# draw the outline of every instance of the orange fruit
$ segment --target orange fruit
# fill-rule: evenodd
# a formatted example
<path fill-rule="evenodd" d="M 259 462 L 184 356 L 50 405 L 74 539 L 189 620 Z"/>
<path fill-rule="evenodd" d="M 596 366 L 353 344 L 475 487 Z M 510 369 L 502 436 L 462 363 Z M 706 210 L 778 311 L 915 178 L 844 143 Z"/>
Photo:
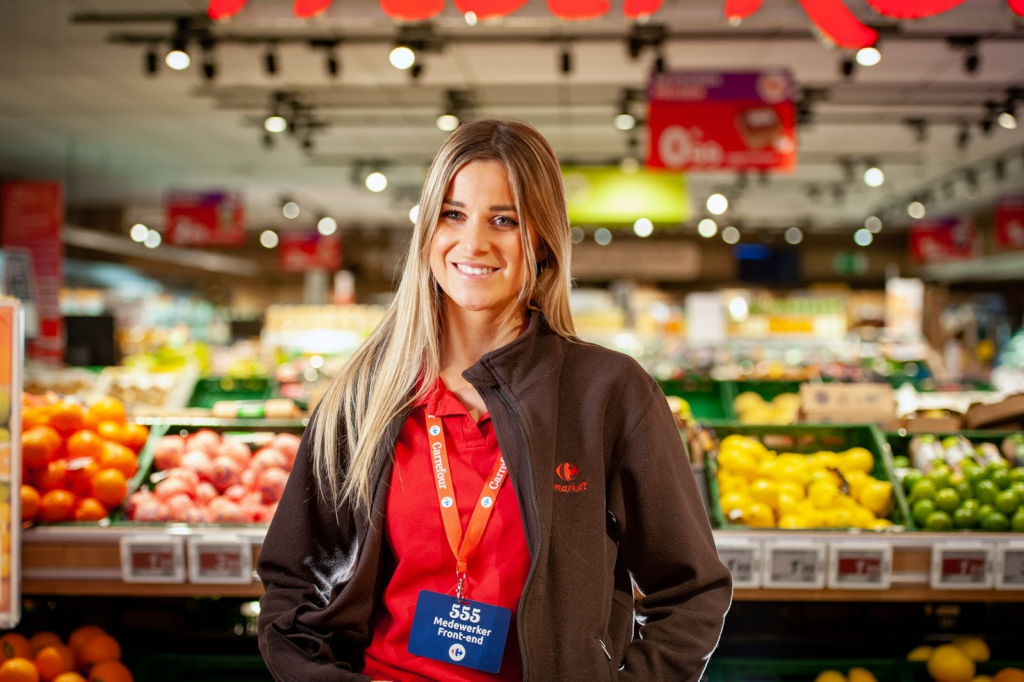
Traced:
<path fill-rule="evenodd" d="M 134 682 L 134 678 L 128 668 L 121 663 L 116 661 L 108 661 L 97 665 L 92 668 L 89 673 L 89 682 Z"/>
<path fill-rule="evenodd" d="M 95 459 L 99 459 L 103 451 L 104 439 L 94 432 L 85 430 L 76 431 L 68 440 L 67 445 L 67 454 L 69 459 L 76 459 L 86 457 Z"/>
<path fill-rule="evenodd" d="M 92 477 L 92 495 L 108 509 L 116 508 L 123 502 L 127 494 L 127 479 L 123 473 L 116 469 L 104 469 Z"/>
<path fill-rule="evenodd" d="M 115 422 L 106 421 L 100 423 L 95 430 L 97 434 L 107 441 L 118 443 L 122 440 L 122 425 Z"/>
<path fill-rule="evenodd" d="M 34 663 L 26 658 L 17 657 L 8 660 L 0 666 L 0 682 L 39 682 L 40 679 Z"/>
<path fill-rule="evenodd" d="M 63 646 L 63 641 L 57 634 L 51 631 L 41 631 L 29 637 L 29 643 L 33 656 L 37 655 L 43 648 L 54 646 Z"/>
<path fill-rule="evenodd" d="M 62 434 L 67 435 L 82 429 L 84 425 L 85 410 L 80 405 L 65 401 L 60 401 L 49 407 L 50 420 L 49 421 L 50 425 Z"/>
<path fill-rule="evenodd" d="M 99 464 L 102 469 L 115 469 L 120 471 L 128 478 L 134 476 L 138 469 L 138 461 L 134 452 L 127 447 L 118 443 L 109 441 L 104 444 L 104 448 L 99 460 Z"/>
<path fill-rule="evenodd" d="M 68 641 L 68 646 L 74 651 L 79 650 L 88 640 L 97 635 L 104 635 L 108 634 L 100 627 L 95 625 L 84 625 L 75 629 L 70 635 Z"/>
<path fill-rule="evenodd" d="M 62 442 L 59 433 L 49 426 L 41 425 L 23 432 L 22 437 L 22 456 L 24 464 L 31 469 L 43 468 L 56 454 Z"/>
<path fill-rule="evenodd" d="M 9 632 L 0 637 L 0 663 L 15 657 L 28 659 L 32 655 L 29 640 L 19 633 Z"/>
<path fill-rule="evenodd" d="M 21 511 L 22 521 L 34 521 L 39 511 L 40 503 L 40 494 L 36 489 L 28 485 L 21 485 Z M 3 638 L 0 638 L 1 643 Z"/>
<path fill-rule="evenodd" d="M 52 682 L 89 682 L 83 676 L 76 672 L 67 672 L 59 675 L 52 680 Z"/>
<path fill-rule="evenodd" d="M 76 499 L 74 494 L 65 490 L 52 490 L 43 495 L 39 502 L 38 521 L 49 523 L 73 520 Z M 59 637 L 56 643 L 60 643 Z"/>
<path fill-rule="evenodd" d="M 48 425 L 50 422 L 50 413 L 48 407 L 40 406 L 34 407 L 25 407 L 22 412 L 22 422 L 23 432 L 42 425 Z"/>
<path fill-rule="evenodd" d="M 78 658 L 79 664 L 86 668 L 110 661 L 119 661 L 121 657 L 121 649 L 119 643 L 112 637 L 106 634 L 97 634 L 87 640 L 78 651 Z"/>
<path fill-rule="evenodd" d="M 74 513 L 74 520 L 82 522 L 97 521 L 107 517 L 108 513 L 104 505 L 94 498 L 81 498 L 77 503 Z"/>
<path fill-rule="evenodd" d="M 35 659 L 36 668 L 42 681 L 49 682 L 60 674 L 74 670 L 75 663 L 74 657 L 69 648 L 62 645 L 44 647 L 38 652 Z"/>
<path fill-rule="evenodd" d="M 993 678 L 993 682 L 1024 682 L 1024 670 L 1017 668 L 1004 668 L 997 673 Z"/>
<path fill-rule="evenodd" d="M 127 418 L 125 407 L 122 402 L 112 397 L 105 397 L 95 402 L 90 406 L 85 415 L 85 420 L 86 428 L 93 428 L 103 422 L 113 422 L 119 424 L 124 424 Z"/>
<path fill-rule="evenodd" d="M 45 493 L 51 490 L 62 489 L 67 489 L 67 464 L 66 460 L 55 460 L 49 462 L 44 470 L 39 473 L 36 482 L 40 490 Z"/>
<path fill-rule="evenodd" d="M 80 497 L 92 497 L 92 479 L 100 470 L 98 463 L 93 458 L 79 458 L 68 462 L 67 478 L 68 482 L 68 486 L 73 493 Z"/>
<path fill-rule="evenodd" d="M 147 427 L 134 423 L 127 423 L 122 426 L 120 442 L 129 448 L 134 452 L 139 452 L 146 443 L 149 435 L 149 431 Z"/>

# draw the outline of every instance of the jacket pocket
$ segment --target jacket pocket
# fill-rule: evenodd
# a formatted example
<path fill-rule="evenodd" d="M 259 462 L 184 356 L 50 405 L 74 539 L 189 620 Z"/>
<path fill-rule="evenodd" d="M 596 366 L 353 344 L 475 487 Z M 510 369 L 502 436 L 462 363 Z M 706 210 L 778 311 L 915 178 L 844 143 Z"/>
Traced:
<path fill-rule="evenodd" d="M 613 660 L 613 656 L 610 649 L 602 639 L 594 639 L 598 646 L 598 654 L 607 665 L 608 674 L 606 678 L 609 682 L 615 682 L 618 678 L 617 672 L 618 664 Z"/>
<path fill-rule="evenodd" d="M 633 638 L 634 632 L 634 609 L 633 596 L 620 590 L 614 590 L 612 604 L 607 633 L 606 647 L 616 670 L 623 661 L 627 650 Z"/>

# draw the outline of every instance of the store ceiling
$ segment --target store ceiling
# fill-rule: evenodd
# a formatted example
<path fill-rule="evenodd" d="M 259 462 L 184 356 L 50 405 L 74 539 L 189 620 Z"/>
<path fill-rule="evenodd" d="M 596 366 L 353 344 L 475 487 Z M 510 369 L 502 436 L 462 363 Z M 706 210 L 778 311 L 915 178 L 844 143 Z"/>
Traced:
<path fill-rule="evenodd" d="M 564 160 L 616 160 L 627 151 L 628 135 L 612 127 L 623 88 L 643 88 L 654 54 L 630 60 L 624 40 L 632 25 L 621 16 L 621 1 L 604 19 L 578 24 L 560 23 L 537 0 L 502 22 L 469 27 L 451 5 L 435 24 L 439 34 L 472 39 L 472 43 L 453 41 L 439 54 L 427 55 L 425 72 L 415 85 L 386 58 L 397 27 L 383 15 L 377 0 L 336 0 L 327 15 L 309 23 L 293 18 L 289 0 L 251 0 L 243 14 L 212 32 L 254 36 L 359 36 L 363 42 L 340 47 L 341 75 L 333 79 L 326 74 L 323 51 L 299 44 L 281 44 L 276 77 L 263 72 L 263 44 L 219 46 L 217 52 L 218 77 L 210 84 L 202 80 L 197 58 L 189 71 L 143 75 L 144 46 L 110 42 L 111 35 L 171 35 L 172 22 L 75 23 L 74 16 L 128 13 L 203 14 L 205 0 L 166 0 L 144 3 L 128 0 L 13 0 L 3 3 L 0 25 L 0 176 L 64 179 L 71 205 L 125 204 L 127 223 L 139 219 L 160 226 L 162 193 L 172 188 L 239 188 L 247 194 L 251 229 L 296 226 L 280 216 L 279 198 L 291 195 L 312 213 L 329 212 L 343 224 L 405 228 L 427 163 L 445 137 L 434 125 L 449 89 L 472 90 L 479 115 L 516 116 L 537 124 Z M 1024 187 L 1024 127 L 981 134 L 986 100 L 1002 100 L 1008 87 L 1024 87 L 1024 28 L 1013 20 L 1004 0 L 972 0 L 940 17 L 907 23 L 881 44 L 883 61 L 844 80 L 838 65 L 844 54 L 821 44 L 797 0 L 775 0 L 738 28 L 730 29 L 722 14 L 724 0 L 668 0 L 652 20 L 690 38 L 668 42 L 663 53 L 670 68 L 719 69 L 790 67 L 800 87 L 825 90 L 829 98 L 814 105 L 814 123 L 799 129 L 799 168 L 793 175 L 752 178 L 737 201 L 735 174 L 692 174 L 689 183 L 698 219 L 707 194 L 723 188 L 734 200 L 728 218 L 752 229 L 810 222 L 816 230 L 851 230 L 880 207 L 905 203 L 913 195 L 932 190 L 933 209 L 950 212 L 982 207 L 1000 193 Z M 303 152 L 296 140 L 280 136 L 271 151 L 261 146 L 262 121 L 274 90 L 291 90 L 328 125 L 316 135 L 312 152 Z M 869 190 L 858 177 L 847 182 L 840 158 L 878 158 L 887 176 L 883 188 Z M 354 163 L 372 160 L 389 161 L 390 188 L 378 196 L 356 181 Z M 971 76 L 963 71 L 963 53 L 947 46 L 945 35 L 990 35 L 980 43 L 981 69 Z M 533 37 L 620 36 L 612 41 L 580 41 L 572 46 L 574 69 L 568 76 L 559 71 L 560 42 Z M 969 198 L 962 176 L 949 174 L 969 163 L 979 170 L 980 192 Z M 909 117 L 931 120 L 924 143 L 904 121 Z M 864 21 L 880 22 L 860 0 L 845 0 Z M 956 145 L 962 122 L 970 123 L 971 142 L 962 150 Z M 995 179 L 994 159 L 1006 158 L 1004 180 Z M 480 41 L 481 36 L 523 37 L 523 42 Z M 957 179 L 951 199 L 942 188 L 950 178 Z"/>

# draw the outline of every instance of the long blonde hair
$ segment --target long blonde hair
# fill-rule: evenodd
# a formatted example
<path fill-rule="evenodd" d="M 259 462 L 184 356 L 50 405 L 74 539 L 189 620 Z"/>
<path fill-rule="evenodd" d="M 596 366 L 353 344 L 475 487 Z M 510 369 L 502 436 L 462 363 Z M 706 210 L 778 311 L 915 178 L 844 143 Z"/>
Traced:
<path fill-rule="evenodd" d="M 563 184 L 556 155 L 545 139 L 529 124 L 512 120 L 478 120 L 465 123 L 450 135 L 433 160 L 420 196 L 420 209 L 395 298 L 382 321 L 335 378 L 319 404 L 311 426 L 314 430 L 313 464 L 319 493 L 337 509 L 343 501 L 369 511 L 374 472 L 385 452 L 388 426 L 403 412 L 421 399 L 440 373 L 443 322 L 441 290 L 429 267 L 429 248 L 451 180 L 461 168 L 472 161 L 497 160 L 504 165 L 519 216 L 526 277 L 519 294 L 517 310 L 531 309 L 543 315 L 552 331 L 567 338 L 575 337 L 569 306 L 571 241 Z M 540 243 L 533 245 L 527 226 L 532 227 Z"/>

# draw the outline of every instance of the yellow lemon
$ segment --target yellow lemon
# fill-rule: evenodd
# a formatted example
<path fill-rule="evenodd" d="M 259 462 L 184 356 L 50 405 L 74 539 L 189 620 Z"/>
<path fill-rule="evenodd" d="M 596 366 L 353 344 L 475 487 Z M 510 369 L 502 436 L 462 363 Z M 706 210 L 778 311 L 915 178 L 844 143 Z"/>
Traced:
<path fill-rule="evenodd" d="M 817 509 L 822 510 L 826 510 L 832 508 L 836 497 L 840 494 L 837 486 L 829 480 L 820 480 L 811 484 L 808 490 L 808 497 L 814 504 Z"/>
<path fill-rule="evenodd" d="M 780 517 L 786 515 L 800 513 L 799 501 L 788 494 L 780 492 L 776 509 Z"/>
<path fill-rule="evenodd" d="M 976 670 L 974 661 L 960 648 L 951 644 L 938 646 L 927 661 L 927 670 L 934 679 L 946 682 L 971 682 L 975 676 Z"/>
<path fill-rule="evenodd" d="M 925 645 L 922 645 L 915 648 L 908 653 L 906 659 L 908 661 L 928 661 L 934 651 L 933 647 Z"/>
<path fill-rule="evenodd" d="M 847 676 L 849 682 L 878 682 L 876 676 L 870 671 L 861 667 L 850 668 Z"/>
<path fill-rule="evenodd" d="M 861 491 L 860 500 L 861 504 L 877 516 L 882 516 L 888 513 L 892 503 L 893 490 L 892 483 L 885 481 L 872 480 L 867 483 Z"/>
<path fill-rule="evenodd" d="M 775 526 L 775 519 L 773 511 L 768 505 L 758 502 L 753 502 L 744 510 L 743 521 L 746 525 L 756 528 L 770 528 Z"/>
<path fill-rule="evenodd" d="M 737 395 L 733 402 L 734 409 L 738 412 L 745 412 L 753 408 L 763 406 L 764 402 L 763 398 L 758 394 L 751 391 L 747 391 Z"/>
<path fill-rule="evenodd" d="M 835 497 L 833 504 L 833 508 L 854 509 L 860 505 L 851 497 L 841 493 Z"/>
<path fill-rule="evenodd" d="M 827 670 L 822 672 L 815 678 L 815 682 L 847 682 L 846 677 L 836 670 Z"/>
<path fill-rule="evenodd" d="M 869 451 L 861 447 L 855 447 L 848 450 L 839 457 L 838 469 L 844 473 L 851 471 L 861 471 L 865 473 L 870 473 L 874 465 L 874 457 Z"/>
<path fill-rule="evenodd" d="M 731 514 L 735 509 L 743 510 L 751 503 L 751 499 L 747 496 L 740 493 L 733 492 L 721 496 L 719 501 L 723 514 L 727 516 Z"/>
<path fill-rule="evenodd" d="M 751 483 L 749 493 L 751 498 L 768 506 L 774 510 L 778 508 L 779 498 L 779 491 L 776 483 L 770 479 L 758 478 Z"/>
<path fill-rule="evenodd" d="M 820 464 L 822 466 L 826 469 L 838 469 L 841 461 L 840 457 L 837 453 L 824 451 L 813 455 Z"/>
<path fill-rule="evenodd" d="M 806 495 L 804 487 L 792 481 L 785 480 L 778 483 L 778 490 L 780 495 L 784 494 L 788 495 L 798 501 L 804 499 Z"/>
<path fill-rule="evenodd" d="M 808 527 L 806 524 L 806 520 L 801 514 L 787 514 L 782 516 L 781 517 L 777 526 L 781 529 L 803 529 Z"/>
<path fill-rule="evenodd" d="M 723 495 L 732 492 L 746 494 L 749 489 L 749 484 L 746 478 L 737 474 L 732 474 L 723 471 L 718 474 L 718 479 L 719 493 Z"/>
<path fill-rule="evenodd" d="M 774 457 L 768 457 L 758 465 L 758 477 L 761 478 L 770 479 L 774 480 L 777 475 L 778 464 Z"/>
<path fill-rule="evenodd" d="M 853 526 L 854 517 L 852 510 L 844 508 L 835 508 L 825 512 L 825 519 L 828 526 L 834 528 L 847 528 Z"/>
<path fill-rule="evenodd" d="M 858 507 L 852 510 L 853 516 L 853 525 L 859 528 L 868 529 L 875 523 L 877 519 L 873 513 L 863 507 Z"/>
<path fill-rule="evenodd" d="M 882 531 L 887 529 L 893 526 L 893 523 L 887 519 L 881 518 L 882 519 L 877 519 L 867 526 L 868 530 L 878 531 Z"/>
<path fill-rule="evenodd" d="M 985 641 L 980 638 L 972 636 L 963 636 L 955 638 L 952 644 L 963 650 L 965 654 L 975 662 L 985 662 L 989 660 L 991 655 L 990 649 Z"/>
<path fill-rule="evenodd" d="M 850 489 L 850 495 L 859 501 L 861 493 L 865 485 L 873 479 L 867 474 L 861 471 L 853 471 L 843 474 Z"/>
<path fill-rule="evenodd" d="M 730 473 L 740 475 L 748 479 L 753 479 L 756 475 L 758 465 L 758 461 L 748 452 L 737 450 L 720 451 L 718 462 L 721 470 Z"/>

